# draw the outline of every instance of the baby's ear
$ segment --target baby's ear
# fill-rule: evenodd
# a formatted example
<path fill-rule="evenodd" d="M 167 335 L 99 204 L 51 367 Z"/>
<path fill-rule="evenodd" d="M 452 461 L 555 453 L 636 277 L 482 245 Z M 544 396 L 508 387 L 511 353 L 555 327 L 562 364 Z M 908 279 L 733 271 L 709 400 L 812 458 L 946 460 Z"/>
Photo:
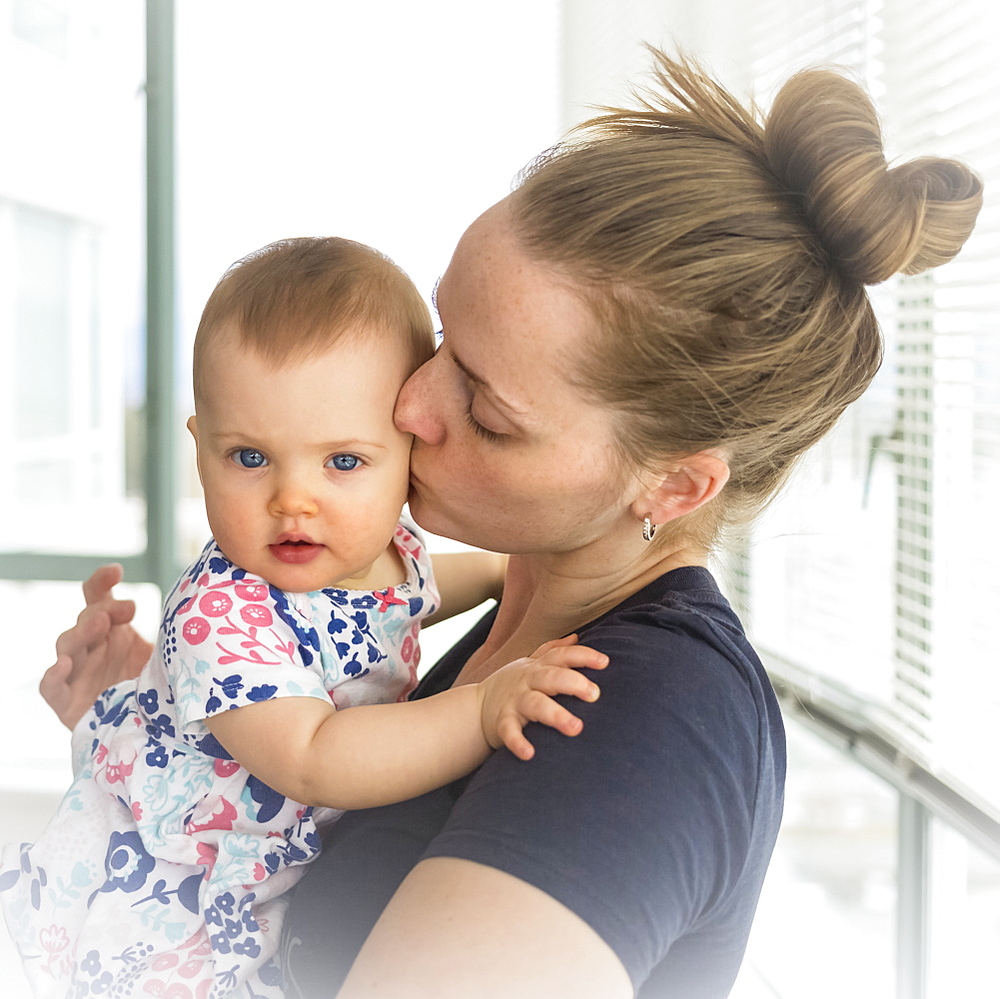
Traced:
<path fill-rule="evenodd" d="M 186 424 L 187 427 L 197 445 L 198 437 L 197 420 L 196 415 L 191 415 Z"/>

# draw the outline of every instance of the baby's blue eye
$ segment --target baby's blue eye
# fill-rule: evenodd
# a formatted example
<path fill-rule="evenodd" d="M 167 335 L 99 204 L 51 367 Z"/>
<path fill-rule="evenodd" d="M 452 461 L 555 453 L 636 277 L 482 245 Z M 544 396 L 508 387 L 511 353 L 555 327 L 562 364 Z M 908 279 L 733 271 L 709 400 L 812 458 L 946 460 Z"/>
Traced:
<path fill-rule="evenodd" d="M 265 466 L 268 462 L 266 456 L 257 449 L 247 448 L 234 453 L 233 458 L 238 464 L 244 467 L 254 469 Z"/>
<path fill-rule="evenodd" d="M 361 464 L 361 460 L 356 455 L 348 454 L 337 454 L 328 459 L 327 465 L 342 471 L 349 471 L 353 470 Z"/>

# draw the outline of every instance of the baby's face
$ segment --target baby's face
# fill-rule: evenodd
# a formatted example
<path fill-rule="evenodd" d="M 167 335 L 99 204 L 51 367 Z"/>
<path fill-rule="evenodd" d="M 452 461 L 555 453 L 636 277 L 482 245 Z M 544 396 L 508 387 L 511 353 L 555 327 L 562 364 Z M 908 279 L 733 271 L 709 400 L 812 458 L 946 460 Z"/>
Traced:
<path fill-rule="evenodd" d="M 211 350 L 197 415 L 189 424 L 197 442 L 199 466 L 209 522 L 217 543 L 231 561 L 283 590 L 303 592 L 336 585 L 346 588 L 379 589 L 398 581 L 398 564 L 388 549 L 407 493 L 410 437 L 394 427 L 393 411 L 397 393 L 409 373 L 409 359 L 401 344 L 379 333 L 355 341 L 337 343 L 325 354 L 278 368 L 223 336 Z"/>

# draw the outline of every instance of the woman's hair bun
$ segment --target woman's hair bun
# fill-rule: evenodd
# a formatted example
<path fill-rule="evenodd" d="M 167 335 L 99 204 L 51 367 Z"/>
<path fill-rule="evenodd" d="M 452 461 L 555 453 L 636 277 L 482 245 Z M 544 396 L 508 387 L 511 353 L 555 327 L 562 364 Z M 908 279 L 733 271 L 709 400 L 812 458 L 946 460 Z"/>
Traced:
<path fill-rule="evenodd" d="M 807 220 L 839 271 L 865 285 L 881 282 L 898 272 L 912 275 L 950 260 L 968 238 L 982 203 L 982 181 L 960 161 L 924 156 L 891 169 L 885 159 L 880 125 L 872 102 L 859 86 L 834 71 L 805 70 L 791 78 L 777 94 L 765 125 L 764 146 L 769 166 L 789 192 L 801 198 Z"/>

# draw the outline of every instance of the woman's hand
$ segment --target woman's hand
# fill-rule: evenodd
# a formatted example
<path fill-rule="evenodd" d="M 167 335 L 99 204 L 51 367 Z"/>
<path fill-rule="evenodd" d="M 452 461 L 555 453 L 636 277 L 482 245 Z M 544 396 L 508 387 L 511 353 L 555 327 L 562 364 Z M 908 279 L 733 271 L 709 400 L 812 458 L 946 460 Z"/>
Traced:
<path fill-rule="evenodd" d="M 117 682 L 137 676 L 152 652 L 152 644 L 140 637 L 131 624 L 136 606 L 132 600 L 116 600 L 111 589 L 122 580 L 123 570 L 117 563 L 99 567 L 82 585 L 86 604 L 74 626 L 60 635 L 56 642 L 57 660 L 42 677 L 39 689 L 43 697 L 65 726 L 72 729 L 103 691 Z"/>
<path fill-rule="evenodd" d="M 477 685 L 483 730 L 488 743 L 494 748 L 504 745 L 521 760 L 529 760 L 534 754 L 534 748 L 522 733 L 524 725 L 532 721 L 543 723 L 570 737 L 577 734 L 584 728 L 582 721 L 552 698 L 559 694 L 575 696 L 591 703 L 599 697 L 599 687 L 576 670 L 581 668 L 602 669 L 608 665 L 608 656 L 588 647 L 578 645 L 576 634 L 541 645 L 529 656 L 514 661 L 498 670 Z"/>

